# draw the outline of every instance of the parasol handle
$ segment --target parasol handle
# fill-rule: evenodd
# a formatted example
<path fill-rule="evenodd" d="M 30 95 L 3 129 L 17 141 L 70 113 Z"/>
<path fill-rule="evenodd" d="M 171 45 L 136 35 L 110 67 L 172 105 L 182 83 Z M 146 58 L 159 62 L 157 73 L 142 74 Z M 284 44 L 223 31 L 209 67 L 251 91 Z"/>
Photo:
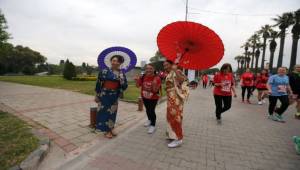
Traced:
<path fill-rule="evenodd" d="M 180 63 L 181 60 L 185 55 L 188 51 L 188 49 L 186 49 L 183 54 L 179 53 L 177 53 L 177 56 L 174 62 L 176 65 Z"/>

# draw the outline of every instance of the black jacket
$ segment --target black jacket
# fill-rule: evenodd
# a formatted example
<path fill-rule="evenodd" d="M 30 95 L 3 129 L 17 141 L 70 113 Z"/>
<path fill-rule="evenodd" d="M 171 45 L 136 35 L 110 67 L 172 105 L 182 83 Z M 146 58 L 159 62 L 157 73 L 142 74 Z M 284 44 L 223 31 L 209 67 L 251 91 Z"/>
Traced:
<path fill-rule="evenodd" d="M 294 72 L 292 73 L 291 73 L 287 76 L 289 76 L 289 82 L 291 87 L 294 94 L 296 94 L 300 95 L 300 73 L 296 73 Z"/>

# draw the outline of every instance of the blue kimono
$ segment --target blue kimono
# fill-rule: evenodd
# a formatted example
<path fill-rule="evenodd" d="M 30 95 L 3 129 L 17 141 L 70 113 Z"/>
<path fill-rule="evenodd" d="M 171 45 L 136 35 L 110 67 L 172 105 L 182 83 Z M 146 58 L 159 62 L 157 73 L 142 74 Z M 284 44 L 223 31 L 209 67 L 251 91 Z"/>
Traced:
<path fill-rule="evenodd" d="M 96 87 L 95 90 L 99 99 L 99 108 L 97 113 L 96 124 L 96 129 L 97 129 L 104 132 L 110 132 L 114 127 L 116 120 L 117 111 L 118 107 L 118 100 L 120 95 L 123 91 L 127 89 L 128 86 L 127 81 L 125 74 L 121 71 L 117 74 L 113 73 L 114 72 L 110 69 L 104 69 L 99 72 L 98 79 L 96 83 Z M 114 90 L 102 88 L 102 86 L 105 81 L 115 81 L 119 83 L 120 83 L 120 85 L 118 89 Z"/>

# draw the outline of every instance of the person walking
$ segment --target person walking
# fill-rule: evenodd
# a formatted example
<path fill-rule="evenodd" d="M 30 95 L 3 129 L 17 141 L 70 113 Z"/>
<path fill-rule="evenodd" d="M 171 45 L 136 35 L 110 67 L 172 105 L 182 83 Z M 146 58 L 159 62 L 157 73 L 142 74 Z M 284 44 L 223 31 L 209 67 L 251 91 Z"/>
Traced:
<path fill-rule="evenodd" d="M 300 119 L 300 66 L 298 63 L 296 66 L 295 64 L 294 70 L 293 72 L 289 74 L 289 80 L 291 88 L 293 92 L 292 98 L 292 102 L 289 103 L 297 102 L 296 103 L 296 110 L 295 117 L 296 119 Z"/>
<path fill-rule="evenodd" d="M 257 95 L 258 100 L 258 104 L 261 105 L 264 103 L 264 98 L 267 93 L 267 84 L 269 76 L 268 77 L 268 72 L 265 68 L 264 71 L 263 69 L 259 75 L 258 73 L 255 83 L 256 88 L 258 91 L 258 97 Z"/>
<path fill-rule="evenodd" d="M 242 102 L 245 102 L 245 99 L 244 101 L 246 91 L 247 89 L 247 103 L 250 104 L 251 104 L 250 100 L 251 94 L 252 96 L 252 92 L 254 81 L 254 76 L 251 72 L 249 68 L 247 68 L 245 73 L 242 74 L 241 79 L 242 95 Z"/>
<path fill-rule="evenodd" d="M 136 81 L 136 85 L 138 88 L 141 87 L 141 94 L 144 105 L 146 109 L 146 112 L 148 120 L 147 121 L 144 125 L 145 127 L 149 127 L 148 132 L 150 134 L 155 133 L 156 117 L 155 109 L 157 104 L 160 97 L 161 82 L 161 78 L 157 75 L 155 73 L 155 68 L 153 64 L 147 64 L 145 67 L 145 74 L 140 77 L 136 77 L 135 79 Z"/>
<path fill-rule="evenodd" d="M 124 58 L 120 55 L 116 55 L 110 58 L 111 68 L 108 68 L 100 70 L 96 84 L 96 89 L 95 87 L 96 94 L 95 101 L 99 106 L 96 118 L 96 130 L 104 132 L 105 137 L 110 139 L 117 135 L 114 131 L 114 127 L 116 120 L 117 113 L 118 107 L 118 100 L 121 93 L 126 90 L 128 86 L 126 77 L 124 73 L 120 69 L 120 65 L 124 62 Z"/>
<path fill-rule="evenodd" d="M 215 86 L 213 91 L 216 109 L 215 113 L 216 115 L 216 119 L 219 124 L 221 123 L 221 114 L 230 109 L 231 108 L 232 98 L 232 93 L 236 98 L 236 95 L 234 83 L 235 82 L 232 73 L 232 68 L 230 64 L 228 63 L 226 63 L 222 65 L 222 66 L 219 73 L 217 73 L 214 77 L 214 86 Z"/>
<path fill-rule="evenodd" d="M 208 82 L 208 78 L 207 74 L 203 74 L 202 79 L 203 88 L 205 88 L 206 90 Z"/>
<path fill-rule="evenodd" d="M 169 148 L 175 148 L 179 146 L 183 143 L 183 132 L 182 128 L 183 110 L 184 103 L 187 98 L 189 94 L 189 90 L 187 77 L 186 77 L 180 69 L 178 69 L 176 64 L 169 60 L 168 60 L 164 62 L 164 68 L 167 73 L 167 76 L 165 82 L 166 82 L 167 102 L 167 116 L 166 114 L 167 120 L 167 136 L 171 141 L 168 145 Z"/>
<path fill-rule="evenodd" d="M 293 94 L 293 93 L 289 84 L 289 78 L 286 74 L 286 68 L 284 67 L 279 67 L 277 73 L 277 74 L 271 76 L 268 81 L 267 86 L 268 91 L 269 95 L 269 106 L 268 110 L 269 114 L 268 118 L 275 121 L 284 122 L 284 120 L 282 116 L 284 112 L 285 112 L 289 105 L 289 101 L 288 94 Z M 277 100 L 281 101 L 281 106 L 278 108 L 276 108 Z M 275 112 L 275 115 L 272 114 Z"/>

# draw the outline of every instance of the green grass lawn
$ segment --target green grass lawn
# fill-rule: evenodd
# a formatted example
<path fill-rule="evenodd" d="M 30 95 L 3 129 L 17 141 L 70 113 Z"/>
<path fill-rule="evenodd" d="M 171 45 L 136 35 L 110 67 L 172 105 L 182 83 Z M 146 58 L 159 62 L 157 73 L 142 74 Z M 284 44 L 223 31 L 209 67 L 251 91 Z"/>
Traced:
<path fill-rule="evenodd" d="M 38 86 L 48 87 L 53 88 L 64 89 L 82 93 L 91 95 L 95 95 L 94 89 L 95 87 L 95 81 L 76 81 L 66 80 L 61 76 L 0 76 L 0 81 L 5 81 L 24 84 Z M 125 91 L 124 96 L 124 100 L 129 101 L 137 101 L 137 97 L 138 98 L 140 93 L 138 88 L 136 88 L 134 82 L 129 82 L 129 86 L 127 90 Z"/>
<path fill-rule="evenodd" d="M 30 132 L 30 128 L 26 123 L 14 116 L 8 113 L 2 112 L 0 110 L 0 170 L 4 170 L 16 165 L 20 164 L 30 153 L 38 147 L 39 140 Z"/>

